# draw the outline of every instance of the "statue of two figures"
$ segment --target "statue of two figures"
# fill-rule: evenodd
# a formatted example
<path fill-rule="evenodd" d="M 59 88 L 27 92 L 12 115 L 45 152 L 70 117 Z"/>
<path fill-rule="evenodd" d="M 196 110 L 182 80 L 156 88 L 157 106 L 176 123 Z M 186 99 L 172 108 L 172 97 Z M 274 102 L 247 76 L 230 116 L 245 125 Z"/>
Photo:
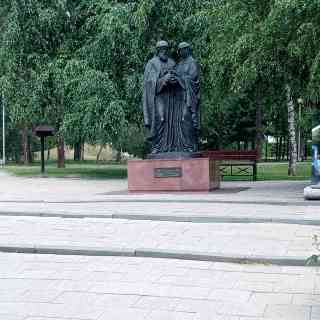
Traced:
<path fill-rule="evenodd" d="M 158 158 L 191 157 L 193 152 L 198 151 L 198 141 L 200 126 L 200 69 L 198 64 L 192 55 L 192 50 L 189 44 L 185 42 L 180 43 L 178 47 L 178 52 L 180 59 L 178 65 L 169 56 L 169 47 L 167 41 L 159 41 L 157 44 L 157 54 L 147 64 L 145 68 L 144 77 L 143 107 L 144 115 L 144 122 L 148 132 L 147 138 L 151 145 L 151 153 L 148 158 Z"/>

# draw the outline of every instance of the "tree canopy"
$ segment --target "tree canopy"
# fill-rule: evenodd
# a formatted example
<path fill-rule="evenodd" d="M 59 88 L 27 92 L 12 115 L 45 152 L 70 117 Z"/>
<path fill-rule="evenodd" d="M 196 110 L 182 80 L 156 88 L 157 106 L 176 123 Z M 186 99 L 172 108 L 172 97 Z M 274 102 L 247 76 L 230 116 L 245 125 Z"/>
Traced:
<path fill-rule="evenodd" d="M 163 1 L 159 0 L 120 1 L 114 0 L 79 0 L 2 0 L 0 7 L 0 63 L 2 92 L 9 109 L 10 126 L 19 130 L 30 130 L 41 122 L 51 123 L 68 144 L 74 144 L 80 141 L 95 144 L 111 144 L 115 147 L 136 154 L 144 151 L 141 101 L 143 72 L 146 61 L 153 55 L 156 42 L 161 39 L 167 39 L 171 46 L 171 54 L 176 58 L 176 45 L 183 40 L 192 44 L 195 57 L 200 61 L 202 74 L 202 125 L 201 140 L 204 148 L 231 148 L 240 142 L 261 148 L 261 142 L 266 135 L 288 138 L 290 130 L 288 122 L 288 91 L 293 111 L 298 114 L 298 100 L 303 101 L 302 112 L 298 124 L 305 139 L 309 138 L 309 129 L 312 110 L 306 107 L 319 104 L 320 80 L 320 4 L 318 0 L 210 0 Z M 134 140 L 128 132 L 134 133 Z"/>

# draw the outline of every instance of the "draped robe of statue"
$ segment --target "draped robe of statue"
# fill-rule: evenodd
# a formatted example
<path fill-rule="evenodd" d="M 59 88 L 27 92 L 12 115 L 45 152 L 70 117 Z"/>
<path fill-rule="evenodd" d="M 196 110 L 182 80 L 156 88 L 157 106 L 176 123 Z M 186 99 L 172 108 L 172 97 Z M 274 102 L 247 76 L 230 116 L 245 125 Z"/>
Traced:
<path fill-rule="evenodd" d="M 179 85 L 175 92 L 175 107 L 179 115 L 178 120 L 179 147 L 185 152 L 193 152 L 198 150 L 198 135 L 200 128 L 200 69 L 196 60 L 191 55 L 189 57 L 179 63 L 175 68 L 179 78 Z"/>
<path fill-rule="evenodd" d="M 157 56 L 149 61 L 145 67 L 144 80 L 143 105 L 144 117 L 145 126 L 149 128 L 149 135 L 148 139 L 151 143 L 151 154 L 163 153 L 173 151 L 175 142 L 174 133 L 173 129 L 175 125 L 174 120 L 174 92 L 175 88 L 173 84 L 167 83 L 163 77 L 175 67 L 175 62 L 169 58 L 165 63 Z"/>
<path fill-rule="evenodd" d="M 200 128 L 199 102 L 200 98 L 199 68 L 196 61 L 191 56 L 177 65 L 170 59 L 166 62 L 161 61 L 157 56 L 150 60 L 146 66 L 144 76 L 144 83 L 143 106 L 145 126 L 149 128 L 150 132 L 148 139 L 151 143 L 151 153 L 154 155 L 159 154 L 172 153 L 184 155 L 197 151 L 198 141 L 198 132 Z M 164 77 L 169 71 L 174 69 L 177 74 L 177 83 L 165 82 Z"/>

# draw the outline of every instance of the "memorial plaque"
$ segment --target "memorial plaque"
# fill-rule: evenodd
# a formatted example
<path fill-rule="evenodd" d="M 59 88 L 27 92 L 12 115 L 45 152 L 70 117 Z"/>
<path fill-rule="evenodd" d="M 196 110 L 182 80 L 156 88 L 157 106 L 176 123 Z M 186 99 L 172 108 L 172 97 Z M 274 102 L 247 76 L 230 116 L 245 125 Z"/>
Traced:
<path fill-rule="evenodd" d="M 155 168 L 154 171 L 154 177 L 156 178 L 160 178 L 177 177 L 182 177 L 182 168 L 180 167 L 169 167 L 165 168 Z"/>

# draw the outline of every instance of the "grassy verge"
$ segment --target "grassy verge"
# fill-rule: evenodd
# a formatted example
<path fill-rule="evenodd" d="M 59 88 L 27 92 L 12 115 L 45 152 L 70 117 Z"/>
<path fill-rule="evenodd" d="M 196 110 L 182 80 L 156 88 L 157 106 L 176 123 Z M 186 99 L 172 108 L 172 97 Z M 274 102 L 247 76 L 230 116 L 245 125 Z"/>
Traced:
<path fill-rule="evenodd" d="M 126 165 L 112 164 L 100 164 L 88 163 L 84 162 L 80 163 L 68 162 L 65 168 L 57 168 L 55 163 L 50 163 L 46 165 L 46 176 L 51 177 L 62 177 L 69 178 L 73 177 L 99 179 L 123 179 L 127 177 L 127 172 Z M 6 171 L 12 174 L 17 176 L 21 176 L 34 177 L 41 176 L 40 169 L 40 163 L 35 163 L 29 166 L 15 165 L 10 164 L 6 167 Z"/>
<path fill-rule="evenodd" d="M 127 177 L 127 169 L 126 165 L 112 164 L 97 164 L 93 161 L 86 161 L 78 163 L 73 161 L 68 161 L 65 168 L 58 169 L 53 161 L 46 164 L 46 176 L 51 177 L 74 177 L 100 179 L 123 179 Z M 297 175 L 294 177 L 288 177 L 287 173 L 288 167 L 288 163 L 281 163 L 270 162 L 266 163 L 258 163 L 258 180 L 310 180 L 311 168 L 310 162 L 306 162 L 298 163 L 297 170 Z M 6 171 L 17 176 L 41 176 L 40 171 L 40 162 L 36 162 L 29 166 L 25 166 L 13 164 L 8 164 L 6 167 Z M 251 180 L 247 177 L 225 177 L 225 181 L 236 180 Z"/>
<path fill-rule="evenodd" d="M 296 176 L 292 177 L 292 176 L 289 177 L 287 173 L 288 169 L 288 163 L 260 163 L 258 167 L 258 179 L 261 180 L 311 180 L 311 162 L 301 162 L 297 164 L 297 169 Z"/>

